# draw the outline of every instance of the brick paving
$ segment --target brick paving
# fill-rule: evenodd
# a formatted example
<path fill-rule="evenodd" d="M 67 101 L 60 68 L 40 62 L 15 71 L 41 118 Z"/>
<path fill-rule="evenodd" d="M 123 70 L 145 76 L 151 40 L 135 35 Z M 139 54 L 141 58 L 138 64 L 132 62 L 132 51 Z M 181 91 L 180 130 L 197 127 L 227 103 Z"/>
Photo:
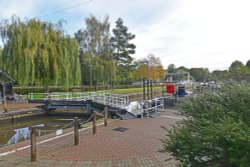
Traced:
<path fill-rule="evenodd" d="M 153 118 L 136 119 L 126 120 L 120 120 L 111 122 L 108 127 L 98 126 L 97 130 L 97 134 L 92 134 L 91 128 L 85 129 L 81 129 L 80 134 L 80 142 L 78 146 L 74 146 L 73 141 L 73 134 L 68 135 L 42 144 L 37 145 L 37 162 L 30 162 L 30 148 L 12 153 L 8 155 L 0 157 L 0 167 L 19 166 L 42 166 L 40 167 L 49 166 L 68 167 L 66 166 L 79 167 L 83 166 L 90 167 L 166 167 L 176 167 L 178 162 L 173 159 L 166 161 L 168 159 L 172 157 L 167 153 L 160 153 L 159 151 L 162 147 L 161 139 L 163 139 L 166 133 L 160 126 L 162 125 L 167 127 L 179 120 L 173 117 L 179 117 L 176 110 L 168 110 L 159 114 L 158 114 Z M 26 141 L 4 148 L 0 148 L 0 153 L 6 152 L 14 148 L 19 148 L 28 145 L 30 141 Z M 45 136 L 39 137 L 38 141 L 54 136 L 52 134 Z M 126 128 L 126 130 L 123 132 L 113 130 L 119 127 Z"/>
<path fill-rule="evenodd" d="M 29 109 L 37 107 L 35 106 L 40 106 L 41 104 L 32 103 L 24 102 L 8 102 L 6 106 L 7 110 L 10 111 L 15 111 L 25 109 Z M 4 112 L 4 104 L 0 104 L 0 113 Z"/>

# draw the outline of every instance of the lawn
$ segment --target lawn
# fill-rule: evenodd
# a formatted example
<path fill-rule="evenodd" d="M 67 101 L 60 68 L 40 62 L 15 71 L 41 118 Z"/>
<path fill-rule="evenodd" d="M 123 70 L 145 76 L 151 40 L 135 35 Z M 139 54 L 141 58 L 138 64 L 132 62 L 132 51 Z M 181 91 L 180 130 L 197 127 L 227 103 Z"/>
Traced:
<path fill-rule="evenodd" d="M 143 88 L 128 88 L 124 89 L 115 89 L 110 92 L 112 93 L 116 93 L 120 94 L 125 93 L 123 94 L 134 93 L 142 93 L 143 92 Z M 162 87 L 158 87 L 160 86 L 156 87 L 153 87 L 153 90 L 162 90 Z"/>

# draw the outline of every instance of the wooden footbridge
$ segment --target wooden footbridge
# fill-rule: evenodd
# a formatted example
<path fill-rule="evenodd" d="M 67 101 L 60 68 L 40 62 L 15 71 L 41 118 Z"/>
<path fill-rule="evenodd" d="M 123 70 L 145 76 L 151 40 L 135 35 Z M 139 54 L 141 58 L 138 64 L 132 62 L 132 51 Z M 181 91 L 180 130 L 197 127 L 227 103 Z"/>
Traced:
<path fill-rule="evenodd" d="M 137 107 L 136 112 L 134 113 L 132 112 L 136 109 L 131 110 L 131 106 L 130 104 L 128 95 L 114 94 L 110 94 L 103 92 L 84 92 L 86 93 L 78 92 L 55 92 L 51 93 L 30 93 L 28 96 L 28 102 L 31 103 L 41 103 L 43 108 L 48 111 L 55 109 L 63 108 L 66 109 L 70 109 L 85 108 L 89 113 L 92 110 L 98 111 L 102 111 L 106 105 L 108 108 L 108 110 L 124 119 L 137 118 L 135 117 L 139 114 L 143 114 L 148 111 L 149 111 L 149 108 L 147 108 Z M 157 101 L 157 105 L 153 105 L 154 108 L 161 107 L 163 106 L 161 102 Z"/>

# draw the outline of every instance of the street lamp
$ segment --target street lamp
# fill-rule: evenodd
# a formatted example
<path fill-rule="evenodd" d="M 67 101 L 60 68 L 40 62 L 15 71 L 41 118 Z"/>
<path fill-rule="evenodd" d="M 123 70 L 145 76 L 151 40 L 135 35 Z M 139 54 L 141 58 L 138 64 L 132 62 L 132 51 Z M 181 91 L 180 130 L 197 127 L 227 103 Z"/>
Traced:
<path fill-rule="evenodd" d="M 146 60 L 147 70 L 147 77 L 148 81 L 150 76 L 149 75 L 149 62 L 150 61 Z"/>
<path fill-rule="evenodd" d="M 90 90 L 92 90 L 92 64 L 90 64 L 89 67 L 89 73 L 90 71 L 89 78 Z"/>
<path fill-rule="evenodd" d="M 149 69 L 150 71 L 149 66 L 149 62 L 150 61 L 146 60 L 145 59 L 144 64 L 148 65 L 147 66 L 147 76 L 144 78 L 143 76 L 143 99 L 146 100 L 146 93 L 147 95 L 147 100 L 149 100 L 149 80 L 150 76 L 149 73 L 150 75 L 149 71 L 150 73 Z M 146 90 L 145 89 L 145 85 L 147 85 L 147 93 L 145 92 Z M 145 78 L 147 80 L 145 84 Z"/>

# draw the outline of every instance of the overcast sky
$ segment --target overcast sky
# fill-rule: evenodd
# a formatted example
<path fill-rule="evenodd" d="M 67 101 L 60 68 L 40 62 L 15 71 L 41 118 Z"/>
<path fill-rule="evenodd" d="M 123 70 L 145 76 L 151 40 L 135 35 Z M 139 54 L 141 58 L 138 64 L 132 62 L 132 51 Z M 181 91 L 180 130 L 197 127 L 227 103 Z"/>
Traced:
<path fill-rule="evenodd" d="M 129 27 L 129 32 L 136 34 L 136 39 L 133 41 L 137 46 L 135 58 L 142 58 L 151 53 L 160 58 L 165 68 L 170 64 L 175 64 L 177 67 L 184 66 L 189 68 L 194 67 L 205 67 L 210 69 L 210 71 L 217 69 L 222 70 L 227 69 L 233 61 L 240 60 L 245 64 L 250 58 L 250 0 L 91 0 L 0 0 L 0 19 L 7 19 L 14 14 L 22 18 L 26 17 L 31 18 L 37 17 L 42 20 L 47 21 L 56 22 L 61 19 L 67 22 L 64 26 L 68 34 L 72 35 L 79 29 L 84 27 L 84 18 L 88 17 L 90 13 L 100 19 L 104 19 L 105 15 L 109 15 L 112 28 L 115 26 L 114 22 L 120 17 L 124 20 L 124 24 Z"/>

